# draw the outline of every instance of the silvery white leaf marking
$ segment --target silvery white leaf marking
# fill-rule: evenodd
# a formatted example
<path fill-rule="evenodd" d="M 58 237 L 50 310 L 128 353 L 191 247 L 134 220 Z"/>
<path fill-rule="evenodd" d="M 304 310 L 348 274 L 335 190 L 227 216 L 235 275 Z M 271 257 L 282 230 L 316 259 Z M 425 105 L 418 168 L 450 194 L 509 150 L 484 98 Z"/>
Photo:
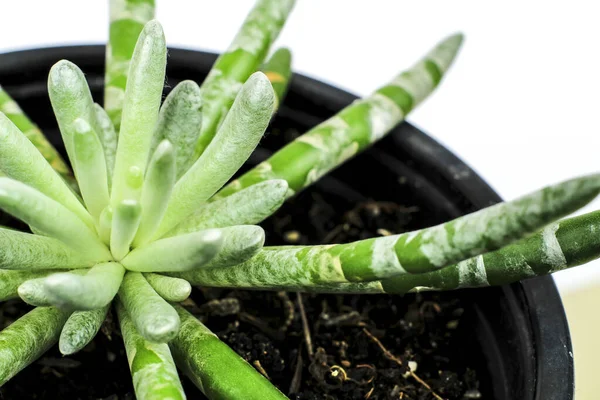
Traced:
<path fill-rule="evenodd" d="M 374 142 L 378 140 L 388 133 L 398 122 L 404 118 L 402 110 L 389 98 L 379 93 L 375 93 L 370 96 L 369 105 L 370 103 L 369 117 L 371 132 L 370 141 Z"/>
<path fill-rule="evenodd" d="M 542 232 L 542 253 L 543 251 L 542 261 L 550 266 L 550 272 L 558 271 L 564 268 L 567 264 L 566 258 L 558 241 L 556 236 L 556 232 L 559 228 L 559 223 L 553 224 L 545 228 Z"/>
<path fill-rule="evenodd" d="M 427 70 L 424 63 L 420 62 L 410 70 L 401 74 L 394 79 L 389 84 L 400 87 L 410 94 L 415 105 L 421 102 L 434 88 L 434 83 L 431 76 Z"/>
<path fill-rule="evenodd" d="M 476 287 L 489 286 L 483 256 L 479 254 L 479 256 L 460 262 L 457 266 L 459 287 Z"/>
<path fill-rule="evenodd" d="M 372 251 L 371 269 L 376 276 L 387 276 L 395 274 L 401 274 L 406 272 L 400 263 L 396 254 L 394 246 L 399 238 L 396 236 L 387 236 L 378 238 L 373 242 Z"/>

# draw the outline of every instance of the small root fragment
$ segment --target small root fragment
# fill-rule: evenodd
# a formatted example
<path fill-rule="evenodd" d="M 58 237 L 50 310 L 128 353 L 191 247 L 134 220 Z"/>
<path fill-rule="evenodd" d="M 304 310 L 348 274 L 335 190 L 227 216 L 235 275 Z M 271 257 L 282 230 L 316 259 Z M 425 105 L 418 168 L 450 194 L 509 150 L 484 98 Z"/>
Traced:
<path fill-rule="evenodd" d="M 287 332 L 288 328 L 292 323 L 295 316 L 295 308 L 293 303 L 290 299 L 286 292 L 282 291 L 276 293 L 281 300 L 283 304 L 284 312 L 284 321 L 283 325 L 278 329 L 283 333 Z"/>
<path fill-rule="evenodd" d="M 314 355 L 313 345 L 307 318 L 302 297 L 301 293 L 297 291 L 297 301 L 301 317 L 304 336 L 308 354 L 310 359 L 312 360 Z"/>
<path fill-rule="evenodd" d="M 298 348 L 298 355 L 296 359 L 296 365 L 294 369 L 294 373 L 293 378 L 290 385 L 289 392 L 290 396 L 291 395 L 300 391 L 303 366 L 302 353 L 301 348 Z"/>
<path fill-rule="evenodd" d="M 397 357 L 390 352 L 381 342 L 381 341 L 365 328 L 363 328 L 363 333 L 369 337 L 381 350 L 384 353 L 385 357 L 401 366 L 404 366 L 403 362 Z M 445 400 L 440 396 L 434 392 L 430 385 L 428 384 L 415 374 L 415 372 L 409 369 L 409 375 L 416 381 L 428 390 L 434 396 L 436 400 Z"/>

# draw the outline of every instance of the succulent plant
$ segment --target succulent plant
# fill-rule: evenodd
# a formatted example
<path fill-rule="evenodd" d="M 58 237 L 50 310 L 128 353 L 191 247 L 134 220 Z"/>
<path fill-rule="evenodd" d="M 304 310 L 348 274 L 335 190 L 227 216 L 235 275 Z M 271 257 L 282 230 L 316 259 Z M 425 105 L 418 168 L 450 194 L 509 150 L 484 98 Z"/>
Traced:
<path fill-rule="evenodd" d="M 284 395 L 179 304 L 190 295 L 192 285 L 259 289 L 356 293 L 400 293 L 503 284 L 581 264 L 600 256 L 600 214 L 596 212 L 550 224 L 592 200 L 600 191 L 600 175 L 576 178 L 434 227 L 350 243 L 315 246 L 264 247 L 265 233 L 257 224 L 275 212 L 285 201 L 388 133 L 431 93 L 448 70 L 462 42 L 462 35 L 452 35 L 433 48 L 423 59 L 366 98 L 359 100 L 299 137 L 238 179 L 228 182 L 256 148 L 284 94 L 291 74 L 289 50 L 279 48 L 263 66 L 270 48 L 292 8 L 294 0 L 258 0 L 228 50 L 220 56 L 202 86 L 187 80 L 174 87 L 161 105 L 168 51 L 161 25 L 154 19 L 154 0 L 111 0 L 104 107 L 94 103 L 82 70 L 65 59 L 52 67 L 48 82 L 49 94 L 72 170 L 6 92 L 0 90 L 0 208 L 29 225 L 32 233 L 0 228 L 0 301 L 18 297 L 36 307 L 0 333 L 0 386 L 57 342 L 63 355 L 79 351 L 96 336 L 112 304 L 116 308 L 138 399 L 185 399 L 175 364 L 211 399 L 283 399 Z"/>

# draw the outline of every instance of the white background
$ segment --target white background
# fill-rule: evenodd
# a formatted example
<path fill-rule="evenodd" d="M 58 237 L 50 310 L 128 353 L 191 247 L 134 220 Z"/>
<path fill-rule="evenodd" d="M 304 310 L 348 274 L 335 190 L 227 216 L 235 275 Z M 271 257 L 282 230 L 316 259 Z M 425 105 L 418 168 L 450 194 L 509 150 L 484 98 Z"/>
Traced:
<path fill-rule="evenodd" d="M 436 94 L 408 119 L 449 147 L 473 167 L 506 199 L 511 199 L 540 187 L 576 175 L 600 171 L 600 120 L 598 96 L 600 92 L 600 25 L 597 21 L 597 8 L 593 1 L 519 1 L 485 2 L 478 0 L 465 1 L 331 0 L 300 0 L 277 44 L 293 48 L 295 70 L 332 83 L 358 94 L 366 94 L 415 61 L 440 39 L 456 31 L 465 32 L 467 39 L 458 60 Z M 0 0 L 0 52 L 51 45 L 106 42 L 108 0 Z M 158 17 L 164 26 L 170 46 L 224 51 L 254 0 L 158 0 Z M 593 264 L 557 274 L 556 278 L 562 291 L 570 291 L 591 280 L 600 280 L 600 263 Z M 597 200 L 588 210 L 600 207 Z"/>

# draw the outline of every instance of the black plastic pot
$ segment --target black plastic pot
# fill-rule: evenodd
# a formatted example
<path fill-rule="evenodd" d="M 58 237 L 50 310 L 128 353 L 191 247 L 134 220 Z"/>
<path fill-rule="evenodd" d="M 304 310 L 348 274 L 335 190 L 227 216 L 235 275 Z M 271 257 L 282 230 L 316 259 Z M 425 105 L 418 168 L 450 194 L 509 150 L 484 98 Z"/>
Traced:
<path fill-rule="evenodd" d="M 551 277 L 542 277 L 509 286 L 456 292 L 471 309 L 469 324 L 478 342 L 464 355 L 478 365 L 484 398 L 526 400 L 572 400 L 574 386 L 572 350 L 566 317 L 556 288 Z M 370 198 L 418 205 L 425 211 L 427 224 L 432 225 L 473 211 L 500 201 L 500 197 L 467 165 L 431 138 L 406 122 L 372 148 L 349 162 L 315 185 L 315 190 L 334 193 L 346 202 L 359 202 Z M 50 66 L 60 59 L 68 59 L 79 65 L 86 74 L 96 99 L 101 101 L 104 69 L 104 46 L 76 46 L 24 51 L 0 55 L 0 82 L 44 130 L 59 149 L 61 144 L 47 95 L 46 82 Z M 287 97 L 275 121 L 274 126 L 293 126 L 301 130 L 306 130 L 330 116 L 355 99 L 353 95 L 304 76 L 295 74 Z M 172 87 L 184 78 L 202 81 L 217 56 L 213 54 L 171 48 L 168 63 L 168 85 Z M 256 163 L 274 150 L 274 141 L 267 138 L 252 158 L 251 163 Z"/>

